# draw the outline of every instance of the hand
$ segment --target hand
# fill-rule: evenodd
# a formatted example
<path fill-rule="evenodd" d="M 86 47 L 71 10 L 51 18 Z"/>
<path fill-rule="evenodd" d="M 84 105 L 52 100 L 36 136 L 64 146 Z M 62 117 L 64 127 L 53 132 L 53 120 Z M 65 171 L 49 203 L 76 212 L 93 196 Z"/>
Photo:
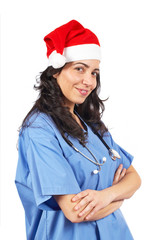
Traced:
<path fill-rule="evenodd" d="M 86 215 L 85 220 L 87 220 L 97 212 L 101 209 L 105 207 L 111 203 L 112 201 L 112 200 L 109 194 L 107 194 L 107 191 L 100 191 L 87 189 L 79 193 L 75 196 L 72 199 L 73 202 L 80 200 L 76 205 L 74 208 L 74 210 L 78 210 L 84 207 L 84 209 L 77 215 L 80 217 L 87 214 L 87 216 Z M 88 214 L 86 213 L 90 213 Z"/>
<path fill-rule="evenodd" d="M 120 180 L 124 177 L 126 173 L 126 169 L 124 167 L 123 169 L 123 164 L 120 164 L 114 176 L 113 184 L 111 185 L 114 185 L 118 183 L 119 181 L 120 183 Z"/>
<path fill-rule="evenodd" d="M 78 210 L 82 209 L 83 210 L 79 212 L 78 216 L 82 217 L 82 216 L 86 215 L 85 220 L 87 220 L 90 218 L 97 212 L 101 209 L 107 206 L 113 201 L 111 192 L 109 189 L 105 189 L 100 191 L 87 189 L 79 193 L 72 198 L 72 200 L 73 202 L 80 201 L 75 205 L 74 210 Z M 115 174 L 113 182 L 113 185 L 117 184 L 125 175 L 126 173 L 126 169 L 124 168 L 123 170 L 123 166 L 124 165 L 120 164 Z M 122 200 L 121 205 L 123 202 Z"/>

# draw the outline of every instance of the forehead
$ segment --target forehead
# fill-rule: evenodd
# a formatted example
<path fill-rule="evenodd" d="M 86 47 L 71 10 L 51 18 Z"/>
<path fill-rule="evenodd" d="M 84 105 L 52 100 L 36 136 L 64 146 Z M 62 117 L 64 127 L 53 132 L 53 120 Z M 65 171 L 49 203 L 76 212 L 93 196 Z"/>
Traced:
<path fill-rule="evenodd" d="M 71 62 L 68 64 L 71 66 L 82 65 L 86 67 L 86 68 L 90 68 L 99 70 L 100 61 L 95 59 L 90 59 L 92 60 L 82 60 Z"/>
<path fill-rule="evenodd" d="M 90 59 L 92 60 L 83 60 L 72 62 L 72 64 L 76 64 L 81 63 L 88 66 L 89 67 L 99 67 L 100 61 L 95 59 Z"/>

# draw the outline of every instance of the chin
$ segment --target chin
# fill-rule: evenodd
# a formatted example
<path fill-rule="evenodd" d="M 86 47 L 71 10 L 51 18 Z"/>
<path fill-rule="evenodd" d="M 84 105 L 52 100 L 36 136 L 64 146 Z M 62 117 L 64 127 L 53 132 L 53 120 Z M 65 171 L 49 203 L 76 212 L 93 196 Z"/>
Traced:
<path fill-rule="evenodd" d="M 78 101 L 77 100 L 75 104 L 79 105 L 85 103 L 83 102 L 87 99 L 82 99 L 84 100 Z"/>
<path fill-rule="evenodd" d="M 88 96 L 87 97 L 79 98 L 78 97 L 75 101 L 74 100 L 75 104 L 79 105 L 84 103 Z"/>

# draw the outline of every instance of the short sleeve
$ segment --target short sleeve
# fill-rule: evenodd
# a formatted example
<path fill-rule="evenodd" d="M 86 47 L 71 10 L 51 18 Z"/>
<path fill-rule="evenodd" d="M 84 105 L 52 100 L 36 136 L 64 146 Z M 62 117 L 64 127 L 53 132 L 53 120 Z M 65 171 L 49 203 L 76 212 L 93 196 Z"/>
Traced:
<path fill-rule="evenodd" d="M 114 141 L 110 133 L 111 132 L 107 132 L 107 139 L 109 143 L 109 145 L 110 147 L 118 152 L 121 158 L 120 161 L 120 163 L 122 163 L 124 168 L 128 169 L 132 163 L 134 157 L 120 146 Z"/>
<path fill-rule="evenodd" d="M 40 128 L 30 128 L 29 133 L 29 142 L 27 150 L 27 157 L 33 190 L 36 203 L 39 208 L 44 209 L 48 209 L 50 205 L 55 205 L 51 202 L 54 201 L 53 195 L 75 194 L 81 191 L 71 167 L 66 159 L 63 155 L 63 152 L 55 135 L 50 133 L 44 128 L 42 127 Z"/>

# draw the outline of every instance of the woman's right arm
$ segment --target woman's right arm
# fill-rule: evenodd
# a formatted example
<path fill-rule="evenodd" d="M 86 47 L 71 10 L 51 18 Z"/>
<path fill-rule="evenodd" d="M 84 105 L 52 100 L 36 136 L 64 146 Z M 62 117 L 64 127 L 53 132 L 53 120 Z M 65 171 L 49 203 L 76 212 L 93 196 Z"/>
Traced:
<path fill-rule="evenodd" d="M 79 214 L 87 205 L 87 204 L 81 209 L 80 209 L 77 211 L 76 212 L 74 208 L 77 203 L 72 202 L 72 198 L 76 195 L 68 194 L 70 195 L 60 195 L 54 196 L 57 202 L 64 214 L 66 218 L 72 222 L 73 223 L 75 223 L 87 221 L 95 221 L 103 218 L 109 215 L 121 207 L 123 200 L 118 201 L 110 203 L 110 204 L 105 207 L 101 209 L 88 219 L 87 218 L 87 214 L 88 216 L 89 212 L 82 216 L 79 216 Z"/>

